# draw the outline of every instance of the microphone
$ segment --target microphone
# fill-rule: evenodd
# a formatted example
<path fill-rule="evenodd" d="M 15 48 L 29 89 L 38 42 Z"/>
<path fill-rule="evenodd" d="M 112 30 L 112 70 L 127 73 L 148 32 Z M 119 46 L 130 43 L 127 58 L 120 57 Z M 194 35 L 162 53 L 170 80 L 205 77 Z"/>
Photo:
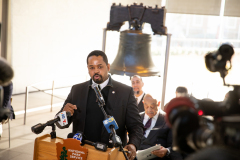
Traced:
<path fill-rule="evenodd" d="M 107 149 L 107 145 L 103 143 L 99 142 L 97 142 L 95 143 L 87 140 L 86 141 L 82 132 L 77 132 L 76 134 L 74 133 L 69 133 L 67 137 L 68 138 L 72 138 L 78 140 L 79 140 L 83 143 L 81 145 L 87 144 L 95 147 L 95 149 L 102 151 L 106 151 Z"/>
<path fill-rule="evenodd" d="M 117 130 L 119 128 L 114 118 L 112 116 L 103 121 L 103 124 L 106 129 L 108 132 L 109 134 L 110 132 L 110 138 L 112 141 L 114 147 L 118 147 L 122 145 L 122 143 L 120 137 L 117 135 L 115 130 Z"/>
<path fill-rule="evenodd" d="M 14 73 L 12 68 L 5 59 L 4 59 L 0 57 L 0 85 L 4 85 L 10 82 L 14 75 Z"/>
<path fill-rule="evenodd" d="M 94 83 L 93 85 L 92 83 L 92 87 L 94 90 L 98 99 L 98 100 L 103 107 L 105 104 L 104 98 L 103 97 L 98 87 L 98 84 Z"/>
<path fill-rule="evenodd" d="M 92 87 L 94 90 L 98 99 L 98 104 L 102 111 L 105 117 L 105 121 L 104 119 L 103 123 L 105 127 L 108 132 L 109 134 L 110 132 L 110 138 L 112 141 L 114 147 L 118 147 L 123 145 L 122 144 L 120 137 L 117 135 L 115 130 L 118 129 L 118 126 L 114 118 L 113 117 L 109 117 L 106 113 L 103 107 L 105 104 L 104 98 L 103 97 L 98 87 L 98 84 L 94 83 L 96 84 L 92 84 Z"/>
<path fill-rule="evenodd" d="M 67 125 L 68 123 L 67 119 L 71 117 L 71 113 L 69 112 L 62 111 L 64 112 L 60 112 L 57 116 L 57 117 L 53 119 L 46 122 L 45 124 L 39 123 L 31 127 L 32 132 L 36 134 L 38 134 L 42 132 L 45 128 L 46 126 L 50 126 L 57 122 L 62 126 Z"/>
<path fill-rule="evenodd" d="M 119 128 L 114 118 L 113 117 L 112 115 L 111 117 L 110 117 L 103 121 L 104 126 L 108 132 L 109 133 L 111 133 L 111 127 L 115 129 L 116 130 Z"/>

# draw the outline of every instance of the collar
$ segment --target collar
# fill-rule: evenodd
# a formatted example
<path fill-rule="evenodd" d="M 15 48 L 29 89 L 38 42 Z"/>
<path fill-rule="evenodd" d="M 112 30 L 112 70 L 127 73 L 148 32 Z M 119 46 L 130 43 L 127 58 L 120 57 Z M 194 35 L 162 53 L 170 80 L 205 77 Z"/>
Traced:
<path fill-rule="evenodd" d="M 103 82 L 104 83 L 99 84 L 101 88 L 101 91 L 104 87 L 108 86 L 113 87 L 112 82 L 111 76 L 109 75 L 108 74 L 108 79 Z M 89 82 L 89 87 L 93 86 L 92 85 L 92 84 L 96 84 L 95 83 L 91 78 Z"/>
<path fill-rule="evenodd" d="M 159 110 L 153 118 L 152 116 L 152 119 L 157 120 L 159 114 Z M 144 119 L 147 119 L 147 121 L 150 117 L 145 113 L 144 115 Z"/>

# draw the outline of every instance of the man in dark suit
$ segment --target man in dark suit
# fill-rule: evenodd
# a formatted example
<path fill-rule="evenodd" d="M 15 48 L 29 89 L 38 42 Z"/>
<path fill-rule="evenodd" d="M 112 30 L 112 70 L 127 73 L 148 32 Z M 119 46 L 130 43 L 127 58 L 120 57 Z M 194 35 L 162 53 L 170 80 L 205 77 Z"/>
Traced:
<path fill-rule="evenodd" d="M 140 113 L 141 119 L 144 125 L 144 136 L 143 136 L 139 150 L 143 150 L 151 147 L 157 145 L 155 144 L 160 144 L 161 146 L 159 150 L 156 150 L 151 153 L 155 155 L 157 156 L 156 160 L 158 159 L 165 160 L 169 159 L 174 160 L 182 160 L 182 156 L 178 153 L 173 151 L 172 148 L 172 134 L 171 130 L 167 125 L 165 121 L 165 112 L 164 112 L 159 108 L 157 107 L 161 104 L 149 94 L 146 94 L 143 100 L 145 111 L 146 112 Z"/>
<path fill-rule="evenodd" d="M 88 81 L 73 86 L 65 102 L 61 111 L 66 111 L 71 112 L 72 116 L 69 120 L 69 126 L 72 121 L 73 123 L 73 133 L 79 131 L 83 132 L 87 139 L 94 142 L 102 142 L 108 144 L 109 147 L 112 144 L 109 141 L 109 134 L 103 125 L 104 116 L 97 102 L 97 98 L 95 93 L 91 86 L 94 83 L 98 84 L 106 104 L 104 108 L 107 114 L 114 117 L 118 125 L 119 129 L 116 130 L 117 135 L 121 138 L 123 145 L 127 149 L 132 152 L 128 153 L 129 159 L 134 159 L 136 155 L 136 149 L 139 147 L 143 132 L 143 128 L 136 104 L 136 100 L 134 96 L 132 88 L 128 86 L 113 80 L 108 73 L 110 69 L 110 64 L 108 64 L 108 59 L 104 52 L 100 51 L 93 51 L 88 55 L 87 60 L 87 65 L 90 77 L 92 78 Z M 127 133 L 128 131 L 129 141 L 127 145 Z"/>
<path fill-rule="evenodd" d="M 144 84 L 141 77 L 139 75 L 135 75 L 131 77 L 131 82 L 134 93 L 134 95 L 137 101 L 139 112 L 139 113 L 144 112 L 144 106 L 142 101 L 145 94 L 142 89 L 142 88 L 144 85 Z"/>

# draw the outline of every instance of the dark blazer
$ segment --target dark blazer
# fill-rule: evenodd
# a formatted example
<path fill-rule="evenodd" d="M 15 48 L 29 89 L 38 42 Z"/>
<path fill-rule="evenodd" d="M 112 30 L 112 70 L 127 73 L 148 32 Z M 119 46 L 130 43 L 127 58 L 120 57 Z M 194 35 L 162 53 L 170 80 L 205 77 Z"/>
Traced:
<path fill-rule="evenodd" d="M 13 88 L 13 84 L 11 81 L 7 86 L 3 86 L 4 95 L 3 96 L 3 105 L 2 103 L 3 108 L 6 108 L 10 109 L 11 113 L 10 117 L 8 118 L 13 119 L 15 119 L 15 116 L 13 108 L 11 104 L 11 100 Z"/>
<path fill-rule="evenodd" d="M 143 150 L 151 147 L 156 145 L 157 144 L 161 144 L 161 146 L 162 146 L 169 149 L 170 150 L 170 154 L 169 157 L 164 156 L 166 157 L 161 158 L 159 157 L 153 159 L 156 160 L 170 160 L 168 159 L 175 160 L 182 160 L 182 158 L 181 154 L 178 153 L 173 151 L 172 148 L 172 132 L 170 128 L 167 125 L 165 121 L 165 112 L 161 111 L 160 112 L 158 118 L 155 125 L 150 132 L 147 138 L 146 138 L 143 136 L 139 150 Z M 140 113 L 142 123 L 144 118 L 145 113 L 144 112 Z"/>
<path fill-rule="evenodd" d="M 119 82 L 115 81 L 109 76 L 109 81 L 110 87 L 108 96 L 108 100 L 106 103 L 106 110 L 107 114 L 113 116 L 117 123 L 119 128 L 116 132 L 118 136 L 120 136 L 124 147 L 127 143 L 127 131 L 129 138 L 129 144 L 134 144 L 138 148 L 140 144 L 143 133 L 143 126 L 136 104 L 136 100 L 134 96 L 132 87 L 130 87 Z M 77 106 L 77 111 L 75 111 L 73 115 L 69 120 L 69 126 L 72 121 L 73 123 L 73 133 L 76 133 L 78 131 L 84 132 L 85 125 L 86 111 L 87 101 L 89 88 L 91 83 L 91 80 L 86 82 L 72 86 L 72 88 L 63 106 L 67 103 L 73 104 Z M 109 134 L 103 125 L 102 132 L 102 142 L 108 144 L 109 140 Z"/>
<path fill-rule="evenodd" d="M 138 105 L 139 113 L 146 111 L 144 109 L 144 105 L 142 101 L 145 95 L 145 92 L 141 100 Z"/>

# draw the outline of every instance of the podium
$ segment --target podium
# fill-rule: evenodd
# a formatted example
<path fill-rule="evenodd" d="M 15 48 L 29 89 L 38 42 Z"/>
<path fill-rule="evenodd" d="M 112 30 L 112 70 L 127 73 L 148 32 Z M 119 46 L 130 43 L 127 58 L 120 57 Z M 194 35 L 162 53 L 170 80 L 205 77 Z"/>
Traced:
<path fill-rule="evenodd" d="M 45 134 L 47 135 L 44 135 L 35 139 L 34 149 L 34 153 L 33 160 L 58 160 L 57 156 L 56 143 L 61 142 L 59 143 L 63 143 L 63 138 L 60 138 L 58 137 L 52 140 L 49 134 Z M 89 145 L 85 144 L 86 145 L 82 146 L 88 149 L 88 153 L 87 160 L 125 160 L 125 158 L 122 152 L 118 151 L 118 149 L 116 148 L 108 148 L 105 152 L 97 150 L 94 146 Z"/>

